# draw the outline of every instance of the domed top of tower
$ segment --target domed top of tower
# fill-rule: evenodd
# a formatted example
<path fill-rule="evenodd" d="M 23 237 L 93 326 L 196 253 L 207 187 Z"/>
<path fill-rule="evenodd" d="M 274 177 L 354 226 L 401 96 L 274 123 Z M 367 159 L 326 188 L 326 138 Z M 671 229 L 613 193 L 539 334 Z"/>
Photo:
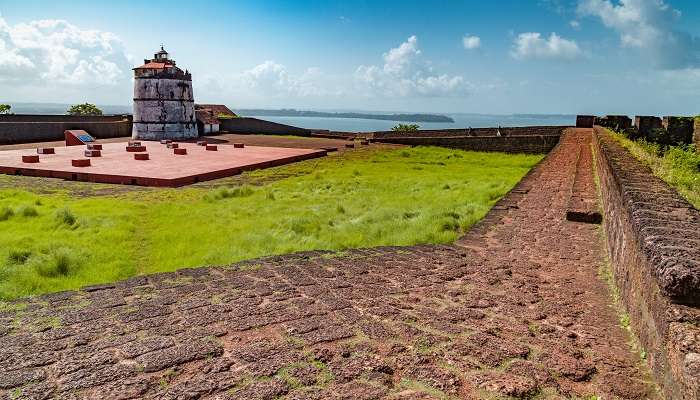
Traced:
<path fill-rule="evenodd" d="M 144 77 L 145 78 L 153 77 L 162 78 L 173 78 L 178 79 L 191 80 L 191 74 L 187 71 L 183 71 L 176 66 L 176 62 L 170 58 L 169 54 L 161 44 L 160 50 L 154 54 L 154 58 L 149 60 L 145 58 L 144 64 L 138 67 L 134 68 L 136 78 Z"/>
<path fill-rule="evenodd" d="M 169 60 L 169 54 L 166 50 L 165 52 L 163 45 L 161 45 L 160 49 L 161 50 L 154 54 L 154 59 L 162 62 L 168 60 Z"/>

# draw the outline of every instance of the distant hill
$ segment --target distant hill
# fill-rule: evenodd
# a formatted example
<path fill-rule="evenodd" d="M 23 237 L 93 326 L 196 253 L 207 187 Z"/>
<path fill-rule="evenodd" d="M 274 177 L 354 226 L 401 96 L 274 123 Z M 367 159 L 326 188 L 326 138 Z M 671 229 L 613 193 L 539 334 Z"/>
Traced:
<path fill-rule="evenodd" d="M 331 112 L 309 111 L 290 109 L 279 109 L 275 110 L 261 109 L 239 109 L 234 111 L 243 116 L 272 116 L 295 117 L 310 117 L 343 118 L 368 119 L 409 122 L 418 122 L 453 123 L 455 122 L 451 117 L 443 115 L 433 114 L 414 113 L 388 114 L 361 113 L 357 112 Z"/>

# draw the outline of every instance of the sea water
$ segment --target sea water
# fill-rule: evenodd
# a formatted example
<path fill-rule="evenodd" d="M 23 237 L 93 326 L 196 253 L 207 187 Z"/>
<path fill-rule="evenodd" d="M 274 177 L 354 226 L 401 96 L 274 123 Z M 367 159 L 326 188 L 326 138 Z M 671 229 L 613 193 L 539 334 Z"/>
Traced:
<path fill-rule="evenodd" d="M 415 122 L 422 129 L 448 129 L 493 127 L 532 126 L 570 126 L 575 125 L 575 115 L 496 115 L 474 114 L 442 114 L 452 117 L 455 123 Z M 364 132 L 389 130 L 398 123 L 410 124 L 412 122 L 348 118 L 310 117 L 268 116 L 250 116 L 252 117 L 309 129 L 322 129 L 334 131 Z"/>

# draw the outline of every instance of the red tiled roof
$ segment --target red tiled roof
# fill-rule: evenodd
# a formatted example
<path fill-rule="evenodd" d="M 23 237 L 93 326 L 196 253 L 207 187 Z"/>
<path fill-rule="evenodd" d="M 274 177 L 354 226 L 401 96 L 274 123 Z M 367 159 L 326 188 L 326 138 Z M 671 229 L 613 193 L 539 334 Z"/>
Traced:
<path fill-rule="evenodd" d="M 163 69 L 167 67 L 172 67 L 173 65 L 168 63 L 150 62 L 138 67 L 133 69 Z"/>
<path fill-rule="evenodd" d="M 220 122 L 212 112 L 213 111 L 206 109 L 208 110 L 196 110 L 195 112 L 196 120 L 202 123 L 207 124 L 219 124 Z"/>
<path fill-rule="evenodd" d="M 215 117 L 221 114 L 228 115 L 234 117 L 237 115 L 226 106 L 218 104 L 196 104 L 195 107 L 196 110 L 210 110 Z"/>

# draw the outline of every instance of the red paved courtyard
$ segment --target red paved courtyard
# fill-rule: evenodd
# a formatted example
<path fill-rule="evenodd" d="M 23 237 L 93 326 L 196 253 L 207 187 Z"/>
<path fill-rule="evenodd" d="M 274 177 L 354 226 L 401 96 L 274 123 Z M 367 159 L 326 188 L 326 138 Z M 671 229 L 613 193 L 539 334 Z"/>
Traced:
<path fill-rule="evenodd" d="M 39 154 L 40 163 L 24 163 L 21 156 L 36 155 L 36 149 L 27 149 L 0 151 L 0 173 L 18 175 L 49 177 L 83 181 L 151 186 L 166 186 L 175 187 L 235 175 L 247 170 L 271 167 L 307 159 L 325 156 L 325 150 L 294 148 L 247 146 L 239 148 L 229 145 L 218 145 L 216 151 L 208 151 L 205 147 L 192 143 L 178 143 L 179 147 L 186 149 L 187 155 L 176 155 L 173 150 L 161 143 L 143 141 L 150 160 L 140 161 L 134 159 L 134 153 L 126 151 L 126 143 L 102 143 L 101 157 L 90 157 L 91 167 L 72 167 L 71 160 L 84 158 L 85 146 L 55 147 L 55 154 Z"/>

